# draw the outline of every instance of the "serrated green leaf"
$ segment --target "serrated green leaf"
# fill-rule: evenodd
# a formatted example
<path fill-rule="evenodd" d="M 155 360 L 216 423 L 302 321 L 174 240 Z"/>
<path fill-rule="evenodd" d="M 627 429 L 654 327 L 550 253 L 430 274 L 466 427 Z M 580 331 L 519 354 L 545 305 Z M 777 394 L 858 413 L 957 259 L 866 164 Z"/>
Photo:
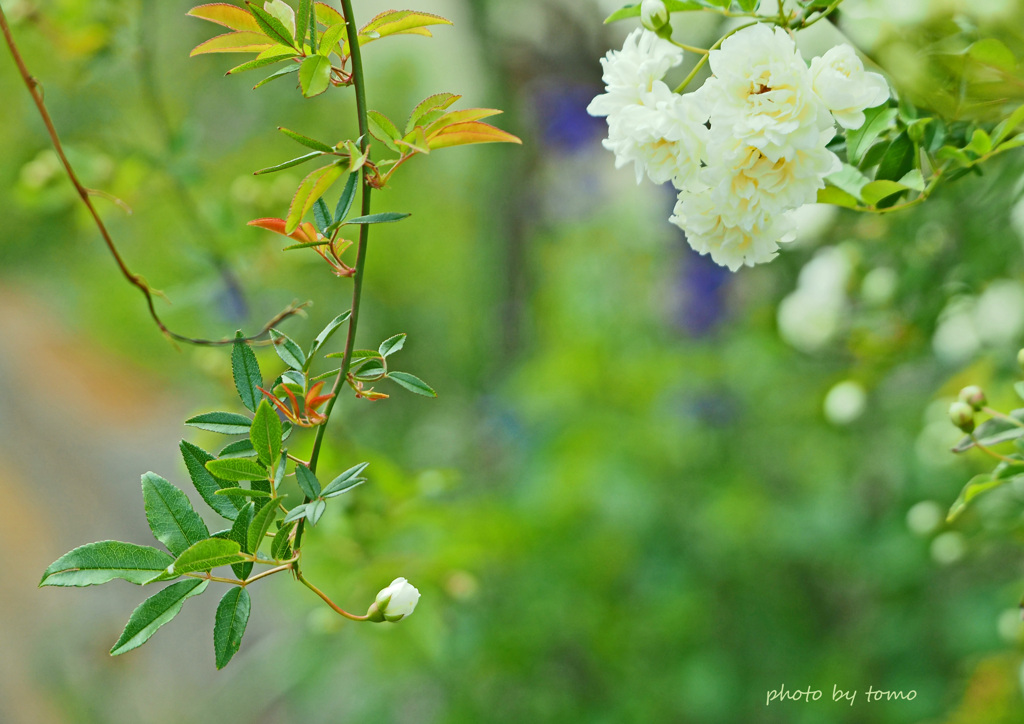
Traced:
<path fill-rule="evenodd" d="M 404 346 L 407 336 L 405 333 L 400 333 L 389 338 L 380 344 L 378 351 L 381 357 L 385 358 L 392 354 L 401 350 Z"/>
<path fill-rule="evenodd" d="M 293 522 L 305 517 L 307 512 L 308 504 L 300 504 L 289 510 L 284 519 L 285 524 Z"/>
<path fill-rule="evenodd" d="M 266 480 L 268 474 L 266 469 L 255 461 L 247 458 L 228 458 L 226 459 L 217 459 L 209 461 L 205 464 L 208 471 L 223 480 L 237 482 L 247 481 Z"/>
<path fill-rule="evenodd" d="M 233 587 L 227 591 L 219 603 L 215 618 L 214 636 L 215 662 L 218 670 L 224 668 L 239 649 L 251 610 L 251 601 L 249 593 L 243 587 Z"/>
<path fill-rule="evenodd" d="M 271 500 L 259 510 L 255 514 L 252 522 L 249 527 L 247 535 L 248 541 L 248 552 L 255 554 L 263 541 L 265 534 L 269 531 L 270 527 L 280 510 L 275 500 Z"/>
<path fill-rule="evenodd" d="M 384 143 L 386 147 L 395 152 L 400 152 L 395 142 L 403 136 L 398 130 L 394 123 L 387 117 L 378 111 L 370 110 L 367 115 L 369 126 L 369 131 L 373 137 Z"/>
<path fill-rule="evenodd" d="M 252 87 L 255 90 L 283 76 L 298 72 L 301 68 L 300 64 L 295 64 L 279 70 L 264 78 Z"/>
<path fill-rule="evenodd" d="M 995 479 L 989 474 L 982 474 L 974 477 L 966 484 L 951 507 L 946 518 L 947 523 L 955 521 L 967 508 L 972 501 L 982 494 L 990 491 L 1007 483 L 1008 479 Z"/>
<path fill-rule="evenodd" d="M 870 181 L 858 169 L 848 164 L 843 164 L 842 170 L 825 178 L 826 182 L 840 189 L 856 199 L 860 201 L 861 189 Z"/>
<path fill-rule="evenodd" d="M 880 201 L 894 194 L 907 190 L 906 186 L 896 181 L 888 180 L 876 180 L 865 185 L 861 192 L 864 203 L 870 206 L 874 206 Z"/>
<path fill-rule="evenodd" d="M 242 337 L 242 333 L 238 331 L 232 350 L 232 369 L 234 382 L 239 396 L 246 408 L 254 412 L 262 397 L 258 388 L 263 385 L 262 377 L 257 360 L 254 353 Z"/>
<path fill-rule="evenodd" d="M 1024 121 L 1024 104 L 1016 108 L 1011 114 L 997 125 L 993 131 L 992 136 L 992 142 L 994 146 L 997 146 Z"/>
<path fill-rule="evenodd" d="M 173 562 L 173 557 L 155 548 L 117 541 L 100 541 L 78 547 L 60 557 L 46 569 L 38 586 L 73 586 L 78 587 L 102 584 L 115 579 L 121 579 L 136 584 L 144 584 Z"/>
<path fill-rule="evenodd" d="M 239 516 L 229 534 L 228 538 L 237 542 L 244 553 L 252 553 L 249 547 L 248 538 L 248 531 L 256 514 L 254 502 L 249 502 L 240 512 Z M 254 567 L 252 560 L 239 563 L 232 563 L 232 569 L 237 577 L 242 580 L 246 580 Z"/>
<path fill-rule="evenodd" d="M 458 100 L 462 96 L 446 92 L 429 96 L 418 104 L 411 113 L 405 129 L 406 134 L 410 133 L 416 125 L 421 125 L 421 120 L 429 113 L 436 110 L 440 112 L 449 107 Z"/>
<path fill-rule="evenodd" d="M 303 371 L 306 364 L 306 356 L 298 345 L 288 336 L 276 330 L 272 329 L 270 335 L 275 350 L 278 355 L 290 368 L 299 372 Z"/>
<path fill-rule="evenodd" d="M 213 432 L 230 435 L 243 434 L 248 434 L 251 423 L 250 419 L 242 415 L 226 412 L 211 412 L 195 416 L 185 421 L 186 425 Z"/>
<path fill-rule="evenodd" d="M 387 377 L 406 389 L 420 395 L 430 397 L 437 397 L 436 393 L 431 387 L 414 375 L 404 372 L 392 371 L 387 374 Z"/>
<path fill-rule="evenodd" d="M 358 484 L 356 481 L 362 481 L 358 476 L 370 463 L 363 462 L 347 470 L 338 476 L 327 485 L 322 491 L 321 496 L 325 498 L 332 497 L 341 493 Z"/>
<path fill-rule="evenodd" d="M 206 503 L 217 513 L 228 520 L 235 520 L 242 504 L 235 501 L 216 497 L 216 491 L 224 488 L 231 487 L 229 482 L 216 478 L 211 472 L 206 469 L 205 464 L 215 458 L 207 452 L 189 442 L 182 440 L 179 447 L 188 472 L 194 486 Z"/>
<path fill-rule="evenodd" d="M 286 560 L 292 556 L 292 552 L 290 536 L 296 524 L 294 521 L 283 525 L 277 532 L 272 540 L 271 549 L 271 556 L 276 560 Z"/>
<path fill-rule="evenodd" d="M 242 498 L 248 497 L 255 498 L 268 498 L 272 497 L 272 493 L 266 491 L 242 488 L 240 487 L 232 487 L 222 489 L 216 492 L 216 495 L 225 496 L 232 496 Z"/>
<path fill-rule="evenodd" d="M 241 546 L 234 540 L 215 538 L 209 538 L 192 545 L 168 566 L 162 574 L 150 580 L 150 582 L 165 580 L 189 573 L 210 571 L 214 568 L 235 563 L 243 562 L 240 557 Z"/>
<path fill-rule="evenodd" d="M 350 319 L 352 311 L 348 311 L 332 319 L 317 336 L 314 341 L 310 349 L 307 359 L 313 358 L 322 347 L 331 337 L 339 327 Z"/>
<path fill-rule="evenodd" d="M 315 202 L 313 207 L 314 217 L 314 225 L 321 234 L 326 234 L 326 230 L 332 221 L 330 211 L 322 197 Z"/>
<path fill-rule="evenodd" d="M 171 620 L 178 614 L 188 598 L 199 595 L 205 591 L 209 582 L 204 580 L 192 579 L 172 584 L 147 599 L 133 611 L 121 635 L 109 652 L 114 656 L 125 653 L 144 644 L 158 629 Z"/>
<path fill-rule="evenodd" d="M 269 66 L 298 57 L 298 55 L 295 51 L 279 46 L 273 46 L 261 52 L 255 59 L 240 64 L 227 71 L 224 75 L 232 75 Z"/>
<path fill-rule="evenodd" d="M 332 53 L 336 52 L 338 48 L 338 44 L 342 39 L 346 32 L 346 27 L 344 23 L 338 23 L 326 29 L 322 36 L 319 53 L 324 57 L 328 57 Z"/>
<path fill-rule="evenodd" d="M 250 439 L 260 461 L 269 468 L 276 464 L 281 452 L 282 438 L 281 422 L 275 410 L 267 399 L 263 399 L 257 409 L 250 430 Z"/>
<path fill-rule="evenodd" d="M 302 145 L 317 151 L 324 153 L 334 153 L 335 149 L 331 146 L 325 143 L 283 127 L 278 127 L 278 130 L 293 140 Z"/>
<path fill-rule="evenodd" d="M 251 440 L 245 439 L 230 443 L 220 450 L 217 456 L 219 458 L 242 457 L 256 457 L 256 452 L 252 445 Z M 214 459 L 212 455 L 209 459 Z"/>
<path fill-rule="evenodd" d="M 195 7 L 188 11 L 186 15 L 213 22 L 237 31 L 261 32 L 260 28 L 252 16 L 240 7 L 226 3 L 218 2 Z"/>
<path fill-rule="evenodd" d="M 315 526 L 321 517 L 326 507 L 326 502 L 320 498 L 307 504 L 306 512 L 306 518 L 311 526 Z"/>
<path fill-rule="evenodd" d="M 902 132 L 893 140 L 879 164 L 875 177 L 879 180 L 899 180 L 915 167 L 915 156 L 917 150 L 906 132 Z"/>
<path fill-rule="evenodd" d="M 296 465 L 295 470 L 296 480 L 306 497 L 311 499 L 316 498 L 320 495 L 321 489 L 320 483 L 313 472 L 309 468 L 304 465 Z"/>
<path fill-rule="evenodd" d="M 1024 409 L 1017 409 L 1010 412 L 1011 421 L 999 416 L 987 420 L 980 424 L 974 432 L 974 437 L 987 447 L 1014 440 L 1024 437 Z M 956 446 L 952 447 L 953 452 L 960 453 L 970 449 L 975 446 L 974 439 L 969 435 L 963 437 Z"/>
<path fill-rule="evenodd" d="M 326 192 L 345 172 L 340 166 L 333 164 L 316 170 L 305 177 L 298 188 L 291 204 L 286 221 L 285 233 L 290 234 L 295 231 L 302 219 L 312 207 L 316 200 L 322 197 Z"/>
<path fill-rule="evenodd" d="M 343 222 L 346 224 L 367 224 L 390 223 L 399 221 L 409 217 L 412 213 L 390 212 L 380 213 L 357 217 Z"/>
<path fill-rule="evenodd" d="M 314 20 L 313 9 L 313 0 L 300 0 L 298 8 L 295 17 L 296 26 L 294 38 L 297 46 L 301 47 L 305 40 L 311 21 Z"/>
<path fill-rule="evenodd" d="M 973 153 L 977 156 L 983 156 L 989 153 L 992 149 L 992 141 L 988 134 L 983 129 L 975 129 L 969 143 L 963 150 Z"/>
<path fill-rule="evenodd" d="M 304 96 L 308 98 L 316 96 L 326 91 L 329 87 L 332 67 L 329 59 L 321 54 L 309 56 L 302 61 L 299 73 L 300 87 Z"/>
<path fill-rule="evenodd" d="M 874 108 L 865 110 L 865 121 L 859 129 L 851 130 L 847 133 L 847 157 L 850 163 L 855 165 L 859 163 L 872 144 L 878 138 L 892 126 L 898 114 L 898 109 L 881 105 Z"/>
<path fill-rule="evenodd" d="M 299 165 L 313 159 L 322 157 L 324 154 L 318 151 L 314 151 L 270 167 L 263 168 L 253 172 L 255 176 L 273 173 Z"/>
<path fill-rule="evenodd" d="M 858 199 L 845 191 L 834 186 L 828 185 L 818 191 L 816 199 L 817 203 L 834 205 L 849 208 L 857 208 L 861 205 Z"/>
<path fill-rule="evenodd" d="M 142 476 L 142 486 L 146 517 L 154 537 L 168 548 L 172 555 L 178 555 L 194 543 L 209 537 L 209 531 L 200 516 L 193 509 L 187 497 L 183 492 L 155 473 L 148 472 Z"/>
<path fill-rule="evenodd" d="M 280 20 L 265 10 L 249 0 L 246 0 L 246 4 L 263 33 L 275 43 L 289 47 L 297 48 L 291 33 Z"/>
<path fill-rule="evenodd" d="M 350 210 L 354 201 L 356 185 L 359 177 L 358 174 L 350 174 L 337 204 L 334 216 L 334 221 L 329 228 L 332 230 L 343 222 Z"/>
<path fill-rule="evenodd" d="M 190 58 L 198 55 L 214 53 L 227 53 L 250 52 L 261 53 L 271 48 L 275 47 L 271 40 L 261 33 L 245 31 L 222 34 L 203 42 L 195 47 L 190 53 Z"/>

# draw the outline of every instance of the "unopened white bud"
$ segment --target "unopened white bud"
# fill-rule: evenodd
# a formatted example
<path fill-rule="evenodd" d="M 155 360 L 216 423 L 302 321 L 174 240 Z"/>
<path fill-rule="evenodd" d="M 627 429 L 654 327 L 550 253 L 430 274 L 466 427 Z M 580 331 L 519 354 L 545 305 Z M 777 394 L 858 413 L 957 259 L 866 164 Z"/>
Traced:
<path fill-rule="evenodd" d="M 641 5 L 641 21 L 644 27 L 652 31 L 657 31 L 666 25 L 669 20 L 669 13 L 663 0 L 642 0 Z"/>
<path fill-rule="evenodd" d="M 403 577 L 398 577 L 390 585 L 378 593 L 375 600 L 368 611 L 369 619 L 376 622 L 397 622 L 410 615 L 414 610 L 420 597 L 420 592 Z"/>

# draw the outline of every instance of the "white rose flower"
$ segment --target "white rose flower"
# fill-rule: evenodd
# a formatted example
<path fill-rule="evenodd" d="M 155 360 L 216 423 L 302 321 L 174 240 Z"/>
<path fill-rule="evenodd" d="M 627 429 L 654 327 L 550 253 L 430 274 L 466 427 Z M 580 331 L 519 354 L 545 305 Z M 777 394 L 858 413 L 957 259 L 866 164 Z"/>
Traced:
<path fill-rule="evenodd" d="M 396 622 L 412 614 L 420 597 L 420 592 L 403 577 L 398 577 L 389 586 L 379 592 L 368 613 L 370 620 Z"/>
<path fill-rule="evenodd" d="M 606 93 L 599 95 L 588 105 L 587 112 L 593 116 L 610 116 L 627 105 L 641 103 L 643 94 L 652 92 L 656 81 L 660 81 L 669 69 L 682 62 L 683 51 L 650 31 L 641 28 L 633 31 L 626 39 L 621 51 L 611 51 L 601 60 Z"/>
<path fill-rule="evenodd" d="M 646 172 L 652 181 L 659 184 L 672 181 L 677 188 L 691 188 L 696 181 L 701 168 L 700 163 L 706 147 L 708 131 L 705 125 L 707 114 L 692 97 L 676 95 L 662 81 L 656 81 L 651 92 L 643 96 L 643 102 L 626 106 L 609 118 L 609 135 L 602 145 L 615 153 L 617 169 L 634 162 L 638 185 Z"/>
<path fill-rule="evenodd" d="M 767 24 L 758 24 L 739 31 L 725 40 L 720 49 L 711 52 L 709 60 L 714 76 L 705 83 L 712 128 L 716 134 L 726 134 L 758 149 L 773 162 L 782 157 L 791 157 L 799 150 L 809 150 L 822 145 L 822 133 L 834 125 L 825 103 L 814 93 L 808 68 L 790 36 L 780 28 L 771 29 Z"/>
<path fill-rule="evenodd" d="M 700 193 L 681 193 L 670 221 L 684 230 L 690 246 L 700 254 L 710 254 L 713 261 L 734 271 L 745 265 L 749 266 L 770 261 L 777 254 L 778 244 L 792 241 L 795 237 L 795 226 L 788 213 L 775 216 L 763 213 L 736 214 L 719 206 L 710 187 Z"/>
<path fill-rule="evenodd" d="M 811 59 L 810 73 L 814 91 L 828 108 L 838 123 L 846 129 L 858 129 L 865 121 L 864 109 L 878 106 L 888 100 L 890 93 L 888 85 L 880 74 L 865 71 L 863 64 L 852 47 L 844 44 L 832 48 L 822 56 Z"/>

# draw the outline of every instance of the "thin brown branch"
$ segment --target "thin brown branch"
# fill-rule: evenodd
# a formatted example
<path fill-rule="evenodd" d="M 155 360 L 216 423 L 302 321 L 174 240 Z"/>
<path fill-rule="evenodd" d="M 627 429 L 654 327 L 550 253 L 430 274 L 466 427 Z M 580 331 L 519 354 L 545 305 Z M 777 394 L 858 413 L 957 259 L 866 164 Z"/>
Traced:
<path fill-rule="evenodd" d="M 155 293 L 144 279 L 130 270 L 122 257 L 102 219 L 92 202 L 91 196 L 95 193 L 82 184 L 67 157 L 52 119 L 45 104 L 41 85 L 30 73 L 14 39 L 2 7 L 0 7 L 0 28 L 20 75 L 35 103 L 55 150 L 68 177 L 93 219 L 98 230 L 123 277 L 143 294 L 150 316 L 163 334 L 173 341 L 200 346 L 215 346 L 232 344 L 235 340 L 232 336 L 215 340 L 190 337 L 171 330 L 162 320 L 156 310 L 154 298 Z M 299 312 L 307 304 L 297 305 L 293 303 L 267 323 L 259 333 L 246 338 L 246 341 L 254 341 L 267 335 L 271 329 L 283 320 Z"/>

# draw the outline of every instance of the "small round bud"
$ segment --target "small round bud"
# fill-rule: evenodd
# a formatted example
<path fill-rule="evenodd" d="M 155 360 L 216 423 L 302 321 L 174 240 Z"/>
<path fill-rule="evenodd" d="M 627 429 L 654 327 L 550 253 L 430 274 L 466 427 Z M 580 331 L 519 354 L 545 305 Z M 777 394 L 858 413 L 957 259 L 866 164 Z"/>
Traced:
<path fill-rule="evenodd" d="M 959 400 L 951 404 L 949 411 L 949 415 L 952 423 L 966 433 L 972 432 L 975 426 L 974 417 L 974 409 L 967 403 Z"/>
<path fill-rule="evenodd" d="M 652 31 L 657 31 L 664 27 L 669 21 L 669 13 L 663 0 L 642 0 L 641 5 L 641 21 L 644 27 Z"/>
<path fill-rule="evenodd" d="M 959 401 L 966 403 L 972 407 L 976 411 L 980 411 L 987 403 L 987 399 L 983 390 L 978 385 L 972 385 L 963 388 L 959 394 Z"/>
<path fill-rule="evenodd" d="M 380 591 L 367 613 L 370 621 L 377 622 L 397 622 L 410 615 L 414 610 L 420 597 L 420 592 L 403 577 L 395 579 L 388 587 Z"/>

